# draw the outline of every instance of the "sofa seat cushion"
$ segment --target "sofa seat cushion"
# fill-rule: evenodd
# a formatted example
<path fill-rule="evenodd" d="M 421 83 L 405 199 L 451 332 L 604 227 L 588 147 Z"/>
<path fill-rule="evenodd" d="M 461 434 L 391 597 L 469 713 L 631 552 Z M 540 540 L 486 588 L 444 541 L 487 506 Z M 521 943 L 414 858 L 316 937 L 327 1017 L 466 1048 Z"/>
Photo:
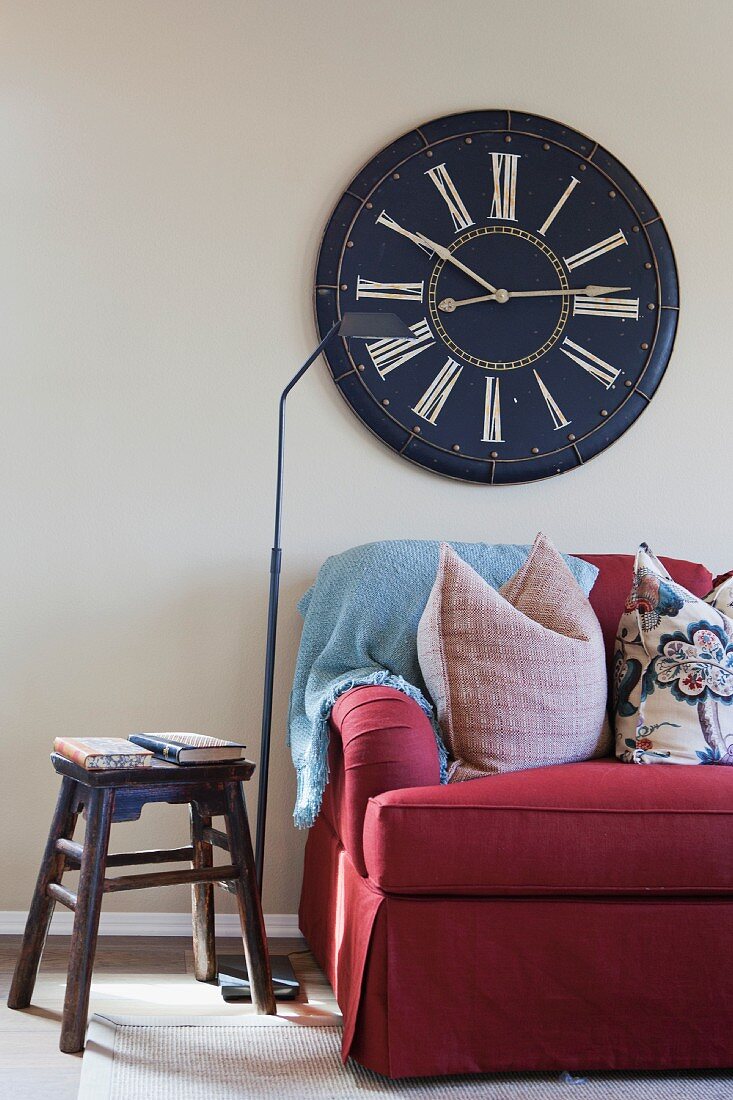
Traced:
<path fill-rule="evenodd" d="M 733 768 L 631 767 L 611 759 L 554 766 L 492 776 L 463 783 L 389 791 L 369 800 L 364 825 L 364 860 L 369 877 L 376 887 L 393 894 L 485 896 L 498 895 L 733 894 Z"/>

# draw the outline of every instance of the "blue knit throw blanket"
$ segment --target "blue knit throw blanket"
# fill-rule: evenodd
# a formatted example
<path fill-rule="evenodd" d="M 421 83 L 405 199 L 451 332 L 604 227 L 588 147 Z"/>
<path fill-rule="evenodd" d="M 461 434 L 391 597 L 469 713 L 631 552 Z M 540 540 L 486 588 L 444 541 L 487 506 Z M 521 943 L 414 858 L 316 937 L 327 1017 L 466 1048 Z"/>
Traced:
<path fill-rule="evenodd" d="M 337 697 L 355 685 L 388 684 L 414 699 L 432 720 L 441 761 L 441 778 L 444 782 L 447 756 L 420 671 L 417 653 L 417 627 L 435 579 L 440 545 L 437 541 L 398 540 L 360 545 L 325 561 L 314 583 L 298 604 L 304 623 L 290 702 L 288 742 L 297 774 L 297 793 L 293 819 L 297 827 L 310 827 L 317 817 L 327 780 L 328 719 Z M 455 551 L 496 589 L 506 582 L 527 558 L 529 546 L 451 543 Z M 580 559 L 566 556 L 565 560 L 586 595 L 590 592 L 599 570 Z"/>

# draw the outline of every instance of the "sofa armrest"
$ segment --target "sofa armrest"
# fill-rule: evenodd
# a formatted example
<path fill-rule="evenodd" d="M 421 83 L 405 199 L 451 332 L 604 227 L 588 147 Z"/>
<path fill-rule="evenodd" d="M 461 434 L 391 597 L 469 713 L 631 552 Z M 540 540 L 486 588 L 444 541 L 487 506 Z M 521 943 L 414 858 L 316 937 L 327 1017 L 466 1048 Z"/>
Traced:
<path fill-rule="evenodd" d="M 331 714 L 330 724 L 332 736 L 331 769 L 331 804 L 336 826 L 345 847 L 360 874 L 367 876 L 363 853 L 363 822 L 369 798 L 391 790 L 440 784 L 440 767 L 435 735 L 429 718 L 414 700 L 391 686 L 369 686 L 354 687 L 337 699 Z"/>

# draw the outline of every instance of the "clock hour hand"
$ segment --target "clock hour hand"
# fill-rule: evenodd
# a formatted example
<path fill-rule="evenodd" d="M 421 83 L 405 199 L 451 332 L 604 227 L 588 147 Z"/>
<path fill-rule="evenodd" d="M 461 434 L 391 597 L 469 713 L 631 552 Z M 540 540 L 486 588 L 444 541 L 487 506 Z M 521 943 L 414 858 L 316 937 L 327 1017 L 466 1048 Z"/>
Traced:
<path fill-rule="evenodd" d="M 438 308 L 445 312 L 452 312 L 458 307 L 485 301 L 494 300 L 503 304 L 511 298 L 520 297 L 571 296 L 583 295 L 589 297 L 601 297 L 616 292 L 629 291 L 631 287 L 611 287 L 591 285 L 582 288 L 521 291 L 508 291 L 500 289 L 491 294 L 462 300 L 455 300 L 451 298 L 444 299 L 438 304 Z"/>
<path fill-rule="evenodd" d="M 450 263 L 483 287 L 490 291 L 492 296 L 497 292 L 496 288 L 490 283 L 460 261 L 451 253 L 449 249 L 429 239 L 419 232 L 416 235 L 422 243 L 428 247 L 440 257 L 444 261 Z"/>

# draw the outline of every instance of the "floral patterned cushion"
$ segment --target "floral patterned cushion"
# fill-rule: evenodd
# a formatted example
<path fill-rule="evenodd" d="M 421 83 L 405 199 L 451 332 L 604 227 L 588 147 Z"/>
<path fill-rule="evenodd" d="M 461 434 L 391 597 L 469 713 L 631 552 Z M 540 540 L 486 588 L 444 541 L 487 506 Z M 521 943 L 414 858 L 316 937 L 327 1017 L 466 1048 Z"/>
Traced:
<path fill-rule="evenodd" d="M 634 763 L 733 764 L 733 576 L 722 582 L 703 601 L 675 582 L 644 543 L 636 556 L 633 585 L 620 621 L 614 663 L 613 707 L 615 718 L 617 756 Z"/>
<path fill-rule="evenodd" d="M 715 580 L 716 584 L 713 590 L 706 598 L 706 602 L 728 617 L 733 618 L 733 572 Z"/>

